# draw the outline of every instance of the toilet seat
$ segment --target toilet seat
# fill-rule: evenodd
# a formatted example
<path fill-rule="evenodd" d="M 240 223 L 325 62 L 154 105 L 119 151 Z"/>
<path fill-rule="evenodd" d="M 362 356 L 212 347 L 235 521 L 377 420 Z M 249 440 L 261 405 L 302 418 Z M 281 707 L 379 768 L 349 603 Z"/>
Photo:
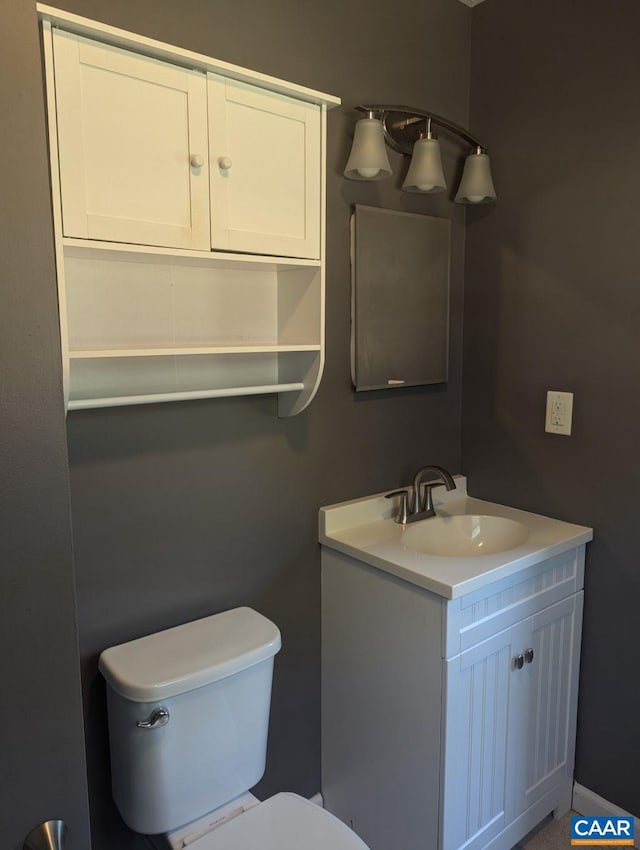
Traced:
<path fill-rule="evenodd" d="M 368 850 L 367 845 L 349 828 L 327 811 L 303 798 L 291 793 L 279 793 L 223 824 L 190 845 L 190 850 L 286 850 Z"/>

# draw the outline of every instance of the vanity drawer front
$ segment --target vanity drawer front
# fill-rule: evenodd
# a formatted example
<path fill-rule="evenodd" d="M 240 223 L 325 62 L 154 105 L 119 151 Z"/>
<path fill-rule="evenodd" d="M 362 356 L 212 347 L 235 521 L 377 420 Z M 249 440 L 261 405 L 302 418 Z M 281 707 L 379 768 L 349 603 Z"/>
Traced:
<path fill-rule="evenodd" d="M 448 603 L 444 635 L 445 657 L 449 658 L 471 647 L 517 622 L 582 589 L 584 580 L 585 545 L 583 545 L 558 555 Z"/>

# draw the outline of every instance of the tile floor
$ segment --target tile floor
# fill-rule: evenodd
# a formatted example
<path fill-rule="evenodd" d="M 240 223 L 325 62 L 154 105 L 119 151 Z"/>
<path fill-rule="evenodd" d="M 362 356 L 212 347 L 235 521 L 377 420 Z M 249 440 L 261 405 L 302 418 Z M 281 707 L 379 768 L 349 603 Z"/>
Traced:
<path fill-rule="evenodd" d="M 557 822 L 552 816 L 548 817 L 512 850 L 570 850 L 570 819 L 573 812 L 569 813 Z"/>

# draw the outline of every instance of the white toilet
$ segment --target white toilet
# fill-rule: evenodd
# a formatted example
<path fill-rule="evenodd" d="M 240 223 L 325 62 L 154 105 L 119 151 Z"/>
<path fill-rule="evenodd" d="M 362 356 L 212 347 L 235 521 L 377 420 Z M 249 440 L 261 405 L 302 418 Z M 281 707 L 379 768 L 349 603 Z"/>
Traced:
<path fill-rule="evenodd" d="M 200 850 L 367 850 L 366 845 L 348 827 L 322 808 L 295 794 L 279 793 L 261 803 L 248 792 L 264 774 L 274 655 L 281 649 L 280 632 L 274 624 L 250 608 L 238 608 L 104 650 L 100 658 L 100 669 L 107 682 L 113 796 L 125 823 L 136 832 L 163 836 L 172 847 Z"/>

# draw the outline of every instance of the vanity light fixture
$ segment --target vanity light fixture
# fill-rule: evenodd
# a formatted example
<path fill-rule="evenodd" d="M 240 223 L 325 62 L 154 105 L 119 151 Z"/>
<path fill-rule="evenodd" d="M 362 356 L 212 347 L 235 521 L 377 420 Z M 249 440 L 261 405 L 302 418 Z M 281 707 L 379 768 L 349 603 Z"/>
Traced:
<path fill-rule="evenodd" d="M 443 131 L 458 137 L 473 147 L 466 159 L 462 177 L 454 202 L 474 205 L 496 201 L 496 194 L 491 175 L 489 155 L 482 143 L 465 129 L 442 117 L 418 109 L 402 106 L 372 105 L 355 107 L 368 116 L 357 122 L 351 151 L 344 174 L 345 178 L 360 180 L 380 180 L 392 175 L 385 145 L 406 156 L 411 156 L 411 162 L 402 187 L 403 191 L 422 193 L 434 193 L 446 190 L 438 140 L 432 133 L 432 124 L 439 126 Z"/>
<path fill-rule="evenodd" d="M 358 121 L 355 127 L 353 143 L 351 153 L 343 175 L 349 179 L 370 181 L 383 179 L 392 176 L 392 171 L 386 151 L 383 125 L 380 119 L 376 118 L 374 112 L 368 110 L 368 116 Z M 357 108 L 363 110 L 363 106 Z"/>

